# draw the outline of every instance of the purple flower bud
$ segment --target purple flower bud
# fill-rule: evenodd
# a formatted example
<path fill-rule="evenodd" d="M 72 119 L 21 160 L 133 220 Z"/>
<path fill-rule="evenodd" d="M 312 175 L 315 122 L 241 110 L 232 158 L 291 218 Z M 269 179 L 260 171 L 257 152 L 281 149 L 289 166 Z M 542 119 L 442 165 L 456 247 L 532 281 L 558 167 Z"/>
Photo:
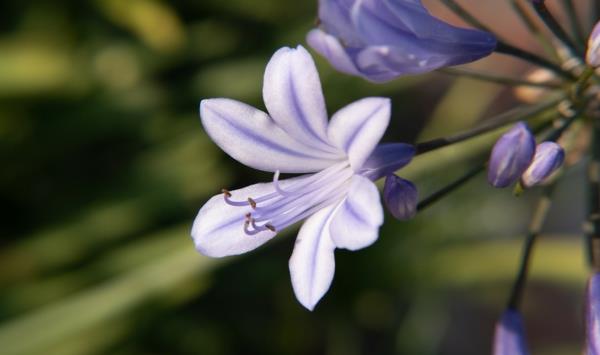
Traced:
<path fill-rule="evenodd" d="M 396 218 L 400 220 L 407 220 L 415 216 L 417 212 L 418 193 L 414 184 L 407 180 L 401 178 L 395 175 L 388 175 L 385 182 L 383 194 L 385 203 L 391 214 Z"/>
<path fill-rule="evenodd" d="M 419 0 L 398 0 L 392 1 L 370 0 L 319 0 L 320 27 L 308 33 L 307 42 L 330 62 L 334 68 L 345 73 L 362 77 L 372 82 L 385 82 L 403 75 L 429 72 L 438 68 L 471 62 L 491 54 L 496 47 L 497 41 L 493 34 L 478 30 L 455 27 L 431 15 Z"/>
<path fill-rule="evenodd" d="M 556 142 L 543 142 L 537 146 L 533 161 L 521 177 L 521 182 L 524 187 L 530 187 L 539 184 L 552 174 L 557 169 L 562 165 L 565 155 L 564 150 Z"/>
<path fill-rule="evenodd" d="M 600 21 L 596 23 L 596 24 L 588 40 L 588 46 L 586 54 L 586 60 L 587 64 L 593 67 L 600 67 Z"/>
<path fill-rule="evenodd" d="M 502 315 L 496 325 L 493 346 L 493 355 L 524 355 L 529 354 L 527 347 L 522 317 L 520 313 L 516 310 L 508 309 Z"/>
<path fill-rule="evenodd" d="M 491 185 L 495 187 L 506 187 L 516 182 L 529 165 L 533 157 L 535 150 L 535 140 L 525 123 L 519 122 L 509 131 L 502 136 L 496 143 L 493 148 L 489 162 L 488 173 L 488 180 Z"/>
<path fill-rule="evenodd" d="M 587 288 L 586 313 L 587 332 L 586 355 L 600 355 L 600 273 L 597 272 L 590 277 Z"/>

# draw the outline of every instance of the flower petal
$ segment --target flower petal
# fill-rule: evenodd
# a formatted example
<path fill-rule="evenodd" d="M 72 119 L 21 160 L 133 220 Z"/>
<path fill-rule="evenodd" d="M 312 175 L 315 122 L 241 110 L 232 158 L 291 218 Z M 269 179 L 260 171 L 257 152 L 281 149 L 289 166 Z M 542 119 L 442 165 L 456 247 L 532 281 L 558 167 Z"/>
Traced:
<path fill-rule="evenodd" d="M 339 40 L 335 37 L 326 33 L 319 29 L 314 29 L 309 32 L 307 36 L 307 41 L 312 48 L 328 60 L 333 67 L 339 71 L 345 73 L 352 75 L 361 75 L 354 63 L 346 48 L 343 47 Z"/>
<path fill-rule="evenodd" d="M 334 114 L 331 120 L 328 131 L 329 139 L 347 154 L 352 167 L 357 172 L 370 155 L 381 138 L 387 127 L 390 119 L 391 107 L 390 98 L 371 97 L 362 99 L 354 102 L 344 107 Z"/>
<path fill-rule="evenodd" d="M 330 222 L 337 205 L 333 205 L 323 209 L 307 219 L 301 228 L 297 238 L 292 255 L 289 261 L 289 266 L 293 288 L 296 296 L 300 303 L 309 310 L 313 310 L 318 301 L 322 298 L 329 288 L 333 279 L 335 268 L 334 251 L 335 247 L 330 237 L 329 228 Z"/>
<path fill-rule="evenodd" d="M 355 175 L 352 179 L 349 192 L 346 198 L 343 202 L 337 209 L 331 221 L 330 229 L 331 237 L 336 247 L 352 250 L 357 250 L 369 246 L 377 240 L 379 228 L 383 222 L 383 209 L 379 197 L 379 193 L 375 184 L 368 179 L 359 175 Z"/>
<path fill-rule="evenodd" d="M 266 242 L 276 235 L 273 231 L 267 230 L 251 235 L 247 234 L 244 230 L 245 215 L 253 211 L 252 206 L 233 206 L 226 203 L 224 194 L 219 194 L 211 198 L 200 210 L 194 222 L 191 233 L 197 250 L 204 255 L 212 257 L 220 257 L 241 254 L 252 250 Z M 231 191 L 231 199 L 237 201 L 246 201 L 249 196 L 255 198 L 275 191 L 274 183 L 260 183 Z M 278 182 L 284 186 L 297 178 L 285 180 Z"/>
<path fill-rule="evenodd" d="M 351 20 L 351 10 L 355 0 L 319 0 L 319 19 L 325 31 L 343 40 L 344 43 L 348 45 L 359 45 L 360 41 L 357 36 Z"/>
<path fill-rule="evenodd" d="M 326 152 L 335 153 L 336 149 L 328 143 L 326 132 L 327 124 L 327 114 L 318 73 L 313 60 L 309 53 L 302 47 L 298 45 L 297 49 L 281 48 L 275 53 L 269 62 L 265 71 L 263 89 L 263 96 L 268 112 L 276 123 L 293 138 L 316 149 Z"/>
<path fill-rule="evenodd" d="M 283 173 L 301 173 L 319 171 L 331 165 L 339 159 L 333 154 L 328 154 L 296 141 L 287 133 L 277 126 L 273 120 L 265 113 L 246 104 L 231 99 L 205 99 L 200 103 L 200 112 L 202 123 L 206 131 L 215 143 L 229 155 L 240 162 L 255 169 L 272 172 L 279 170 Z"/>
<path fill-rule="evenodd" d="M 415 147 L 409 144 L 401 143 L 385 143 L 377 146 L 363 165 L 359 173 L 373 181 L 375 181 L 385 176 L 393 174 L 396 171 L 408 164 L 412 159 L 416 151 Z"/>

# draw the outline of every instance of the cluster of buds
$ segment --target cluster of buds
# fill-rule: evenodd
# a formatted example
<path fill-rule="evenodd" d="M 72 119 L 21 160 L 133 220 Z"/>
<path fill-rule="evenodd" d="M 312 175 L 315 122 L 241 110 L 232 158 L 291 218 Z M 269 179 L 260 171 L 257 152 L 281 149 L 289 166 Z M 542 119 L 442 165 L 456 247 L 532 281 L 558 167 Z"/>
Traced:
<path fill-rule="evenodd" d="M 489 162 L 488 173 L 488 181 L 492 186 L 500 188 L 507 187 L 520 180 L 521 186 L 529 188 L 545 181 L 562 165 L 565 155 L 563 148 L 555 142 L 547 141 L 541 143 L 536 146 L 535 137 L 524 122 L 519 122 L 499 139 L 493 147 Z"/>

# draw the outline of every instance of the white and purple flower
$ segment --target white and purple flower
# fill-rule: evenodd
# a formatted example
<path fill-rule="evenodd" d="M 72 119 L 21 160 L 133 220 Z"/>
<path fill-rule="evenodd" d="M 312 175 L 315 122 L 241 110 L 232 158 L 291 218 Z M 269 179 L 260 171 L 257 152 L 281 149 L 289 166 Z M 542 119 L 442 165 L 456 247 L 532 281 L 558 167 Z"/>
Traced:
<path fill-rule="evenodd" d="M 318 74 L 312 58 L 304 48 L 300 46 L 295 49 L 283 48 L 276 52 L 268 64 L 264 76 L 263 97 L 268 114 L 238 101 L 222 98 L 203 100 L 200 105 L 200 113 L 203 126 L 214 142 L 233 158 L 250 167 L 274 173 L 274 181 L 249 186 L 212 197 L 200 210 L 194 222 L 192 236 L 198 251 L 210 257 L 221 257 L 248 252 L 268 241 L 284 228 L 306 219 L 299 232 L 289 264 L 293 288 L 300 303 L 311 310 L 330 287 L 334 273 L 334 249 L 339 248 L 355 250 L 369 246 L 377 239 L 379 228 L 383 222 L 383 212 L 378 190 L 373 181 L 390 174 L 408 163 L 416 152 L 413 146 L 400 143 L 377 145 L 390 120 L 390 99 L 371 97 L 354 102 L 335 113 L 329 122 Z M 280 173 L 301 173 L 305 175 L 279 181 Z"/>
<path fill-rule="evenodd" d="M 497 41 L 492 34 L 482 31 L 455 27 L 431 15 L 419 0 L 319 0 L 319 12 L 320 28 L 312 30 L 307 37 L 308 43 L 331 63 L 334 68 L 345 73 L 362 77 L 373 82 L 385 82 L 406 74 L 414 74 L 427 72 L 443 67 L 471 62 L 491 54 L 496 47 Z"/>

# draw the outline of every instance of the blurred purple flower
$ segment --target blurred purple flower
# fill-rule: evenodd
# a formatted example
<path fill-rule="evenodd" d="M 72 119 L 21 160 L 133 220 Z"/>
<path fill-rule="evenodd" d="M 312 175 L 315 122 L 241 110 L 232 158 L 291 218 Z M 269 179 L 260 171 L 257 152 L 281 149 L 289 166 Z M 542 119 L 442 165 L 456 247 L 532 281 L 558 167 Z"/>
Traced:
<path fill-rule="evenodd" d="M 535 152 L 535 140 L 525 123 L 519 121 L 511 130 L 506 133 L 497 141 L 492 150 L 488 168 L 488 180 L 491 185 L 495 187 L 506 187 L 517 181 L 530 164 Z"/>
<path fill-rule="evenodd" d="M 414 184 L 393 174 L 386 177 L 383 194 L 385 203 L 391 214 L 396 218 L 400 220 L 408 220 L 415 216 L 417 212 L 418 192 Z"/>
<path fill-rule="evenodd" d="M 562 165 L 565 155 L 564 151 L 561 146 L 554 142 L 543 142 L 537 146 L 533 160 L 530 165 L 521 177 L 521 182 L 524 187 L 530 187 L 538 184 L 542 182 L 552 174 L 557 169 Z"/>
<path fill-rule="evenodd" d="M 230 156 L 249 167 L 275 173 L 273 182 L 253 185 L 212 197 L 200 210 L 194 222 L 192 235 L 198 251 L 208 256 L 219 257 L 244 253 L 256 248 L 275 236 L 281 230 L 303 219 L 307 219 L 300 230 L 289 265 L 293 287 L 297 298 L 307 309 L 312 309 L 329 288 L 334 274 L 334 248 L 356 250 L 372 244 L 378 238 L 378 230 L 383 221 L 383 212 L 377 188 L 372 181 L 388 174 L 407 164 L 415 153 L 414 147 L 406 144 L 387 144 L 376 147 L 389 122 L 391 108 L 389 99 L 373 97 L 354 102 L 335 113 L 329 123 L 319 78 L 313 60 L 306 50 L 300 46 L 296 49 L 282 48 L 275 53 L 267 66 L 264 77 L 263 98 L 269 114 L 237 101 L 222 98 L 202 100 L 200 107 L 201 120 L 207 133 Z M 279 173 L 312 173 L 280 181 Z"/>
<path fill-rule="evenodd" d="M 522 318 L 519 312 L 508 308 L 502 315 L 496 326 L 493 345 L 493 355 L 525 355 L 529 354 L 525 337 L 525 333 Z"/>
<path fill-rule="evenodd" d="M 587 288 L 586 312 L 587 330 L 587 334 L 586 355 L 600 355 L 600 273 L 596 272 L 590 277 Z"/>
<path fill-rule="evenodd" d="M 362 77 L 373 82 L 383 82 L 391 80 L 401 75 L 427 72 L 443 67 L 467 63 L 489 55 L 495 49 L 496 39 L 492 34 L 482 31 L 455 27 L 432 16 L 422 4 L 420 0 L 319 0 L 319 10 L 320 28 L 312 30 L 307 37 L 308 44 L 329 61 L 333 67 L 342 72 Z"/>
<path fill-rule="evenodd" d="M 600 67 L 600 20 L 594 27 L 589 37 L 587 46 L 586 59 L 587 64 L 593 67 Z"/>

